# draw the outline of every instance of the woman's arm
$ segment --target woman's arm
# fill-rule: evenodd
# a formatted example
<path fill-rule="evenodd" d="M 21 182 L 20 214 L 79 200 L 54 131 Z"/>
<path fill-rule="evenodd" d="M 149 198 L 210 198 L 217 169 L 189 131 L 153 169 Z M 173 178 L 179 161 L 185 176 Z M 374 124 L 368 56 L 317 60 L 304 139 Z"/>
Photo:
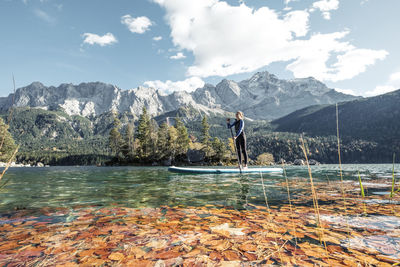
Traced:
<path fill-rule="evenodd" d="M 243 120 L 239 120 L 239 128 L 236 134 L 236 138 L 242 133 L 244 128 L 244 124 Z"/>
<path fill-rule="evenodd" d="M 228 129 L 234 126 L 236 122 L 236 119 L 231 125 L 230 123 L 230 119 L 227 119 L 227 125 Z"/>

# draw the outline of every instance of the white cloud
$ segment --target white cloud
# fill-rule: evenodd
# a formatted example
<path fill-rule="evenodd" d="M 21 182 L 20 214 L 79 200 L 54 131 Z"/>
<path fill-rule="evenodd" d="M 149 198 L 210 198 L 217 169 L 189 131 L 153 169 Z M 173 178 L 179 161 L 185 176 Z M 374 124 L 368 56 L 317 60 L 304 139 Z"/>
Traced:
<path fill-rule="evenodd" d="M 334 90 L 338 92 L 350 95 L 358 96 L 357 95 L 354 91 L 355 90 L 350 89 L 347 89 L 335 88 Z"/>
<path fill-rule="evenodd" d="M 49 14 L 44 11 L 40 9 L 37 8 L 33 10 L 34 14 L 39 18 L 46 22 L 50 23 L 54 23 L 56 21 L 54 17 L 50 16 Z"/>
<path fill-rule="evenodd" d="M 134 18 L 129 15 L 126 15 L 121 17 L 121 23 L 127 26 L 129 30 L 133 33 L 144 34 L 153 24 L 150 19 L 144 16 Z"/>
<path fill-rule="evenodd" d="M 397 89 L 393 86 L 389 85 L 385 85 L 383 86 L 378 86 L 374 89 L 365 93 L 365 95 L 369 97 L 374 96 L 380 95 L 383 94 L 396 90 Z"/>
<path fill-rule="evenodd" d="M 339 0 L 319 0 L 321 1 L 314 2 L 311 8 L 310 9 L 311 12 L 317 9 L 319 9 L 322 13 L 323 17 L 328 20 L 330 20 L 331 16 L 330 11 L 337 10 L 339 7 Z"/>
<path fill-rule="evenodd" d="M 181 52 L 178 52 L 177 54 L 170 57 L 170 59 L 176 59 L 174 60 L 183 59 L 187 57 Z"/>
<path fill-rule="evenodd" d="M 144 86 L 152 87 L 160 90 L 168 94 L 174 91 L 184 91 L 191 92 L 199 88 L 203 87 L 205 83 L 204 82 L 201 78 L 197 77 L 191 77 L 187 79 L 186 80 L 173 82 L 169 80 L 168 79 L 165 83 L 159 80 L 153 81 L 148 81 L 144 82 Z"/>
<path fill-rule="evenodd" d="M 155 36 L 157 37 L 153 37 L 154 42 L 155 41 L 159 41 L 162 40 L 162 36 Z"/>
<path fill-rule="evenodd" d="M 313 35 L 308 41 L 299 41 L 294 47 L 299 55 L 295 61 L 287 66 L 287 69 L 293 72 L 296 77 L 307 77 L 311 74 L 316 78 L 323 81 L 330 81 L 335 82 L 350 79 L 365 71 L 367 66 L 372 65 L 378 60 L 384 59 L 388 53 L 383 50 L 379 50 L 359 49 L 348 43 L 340 41 L 350 32 L 338 32 L 331 34 L 319 34 Z M 334 55 L 336 55 L 336 62 L 327 67 L 327 61 Z"/>
<path fill-rule="evenodd" d="M 292 2 L 296 2 L 300 0 L 284 0 L 285 6 L 283 9 L 284 11 L 288 11 L 293 10 L 291 9 L 293 8 L 288 5 Z"/>
<path fill-rule="evenodd" d="M 376 86 L 373 90 L 366 92 L 366 96 L 374 96 L 387 93 L 393 91 L 400 89 L 400 72 L 395 72 L 390 75 L 388 80 L 385 85 L 380 85 Z"/>
<path fill-rule="evenodd" d="M 227 2 L 216 0 L 189 1 L 185 0 L 152 0 L 166 9 L 166 20 L 171 29 L 171 35 L 173 43 L 177 49 L 193 53 L 194 63 L 187 69 L 187 75 L 200 77 L 219 76 L 225 76 L 254 71 L 275 62 L 288 62 L 287 69 L 292 71 L 295 77 L 306 77 L 313 76 L 318 79 L 326 81 L 337 81 L 351 78 L 364 71 L 366 67 L 385 57 L 388 52 L 381 50 L 360 49 L 343 40 L 348 35 L 350 31 L 336 32 L 327 34 L 319 33 L 308 36 L 310 31 L 309 18 L 309 12 L 305 10 L 295 10 L 284 14 L 266 7 L 255 9 L 242 4 L 238 6 L 231 6 Z M 320 8 L 325 10 L 329 9 L 321 4 Z M 329 6 L 332 10 L 335 5 Z"/>
<path fill-rule="evenodd" d="M 117 40 L 112 33 L 106 33 L 105 35 L 101 36 L 96 34 L 90 33 L 85 33 L 81 36 L 85 38 L 84 39 L 83 43 L 89 44 L 92 45 L 97 44 L 101 46 L 111 45 L 118 42 Z"/>
<path fill-rule="evenodd" d="M 395 83 L 398 84 L 399 88 L 400 86 L 400 72 L 396 72 L 392 74 L 391 74 L 389 78 L 389 80 L 391 83 Z"/>

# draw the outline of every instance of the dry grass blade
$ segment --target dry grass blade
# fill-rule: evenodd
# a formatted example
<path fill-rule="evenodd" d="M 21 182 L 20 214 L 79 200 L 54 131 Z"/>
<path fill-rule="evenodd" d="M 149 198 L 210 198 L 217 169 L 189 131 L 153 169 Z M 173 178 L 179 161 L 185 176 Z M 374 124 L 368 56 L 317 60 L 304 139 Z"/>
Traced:
<path fill-rule="evenodd" d="M 338 106 L 336 102 L 336 121 L 337 135 L 338 153 L 339 168 L 341 183 L 341 188 L 343 199 L 344 205 L 346 208 L 346 203 L 345 199 L 343 181 L 343 174 L 341 160 L 341 149 L 340 144 L 339 127 L 339 121 Z"/>
<path fill-rule="evenodd" d="M 13 154 L 10 158 L 4 170 L 3 171 L 0 176 L 0 180 L 2 179 L 4 175 L 7 170 L 11 165 L 12 161 L 15 157 L 18 151 L 19 147 L 19 145 L 15 150 Z"/>
<path fill-rule="evenodd" d="M 395 160 L 395 153 L 393 153 L 393 161 L 392 176 L 392 186 L 390 196 L 390 198 L 392 198 L 394 194 L 395 180 L 394 170 Z"/>
<path fill-rule="evenodd" d="M 348 236 L 350 236 L 350 229 L 347 216 L 347 208 L 345 192 L 343 182 L 343 174 L 341 160 L 340 138 L 339 131 L 339 118 L 338 105 L 336 102 L 336 122 L 337 134 L 338 154 L 339 167 L 340 175 L 340 186 L 343 200 L 344 214 L 345 218 L 346 216 L 346 223 L 348 232 Z"/>
<path fill-rule="evenodd" d="M 360 189 L 362 198 L 364 199 L 365 197 L 364 189 L 362 183 L 361 177 L 359 172 L 358 170 L 358 174 Z M 363 206 L 364 214 L 367 214 L 365 202 L 363 202 Z"/>
<path fill-rule="evenodd" d="M 293 217 L 293 209 L 290 194 L 289 184 L 286 172 L 285 166 L 283 160 L 282 161 L 282 165 L 283 171 L 285 178 L 286 182 L 286 186 L 288 198 L 290 211 L 291 215 L 291 219 L 294 233 L 296 233 L 296 229 Z M 295 234 L 295 242 L 297 248 L 297 238 Z M 296 249 L 295 250 L 296 252 Z"/>
<path fill-rule="evenodd" d="M 263 192 L 266 204 L 268 215 L 268 221 L 271 226 L 272 224 L 272 228 L 274 228 L 274 225 L 272 221 L 271 216 L 270 208 L 268 202 L 268 200 L 265 189 L 263 177 L 261 171 L 260 174 L 262 184 Z M 275 247 L 277 250 L 279 257 L 281 261 L 282 263 L 283 261 L 282 256 L 280 250 L 278 246 L 278 244 L 276 236 L 274 237 L 275 241 Z M 275 232 L 277 232 L 274 229 L 272 230 Z"/>
<path fill-rule="evenodd" d="M 312 174 L 308 159 L 305 143 L 303 137 L 301 137 L 302 147 L 303 152 L 306 160 L 310 181 L 310 183 L 312 194 L 314 209 L 316 217 L 317 225 L 317 229 L 320 229 L 319 234 L 320 242 L 322 243 L 321 241 L 323 237 L 324 233 L 323 231 L 323 227 L 321 223 L 319 209 L 317 194 L 314 186 Z M 327 250 L 326 241 L 323 241 L 326 252 Z"/>

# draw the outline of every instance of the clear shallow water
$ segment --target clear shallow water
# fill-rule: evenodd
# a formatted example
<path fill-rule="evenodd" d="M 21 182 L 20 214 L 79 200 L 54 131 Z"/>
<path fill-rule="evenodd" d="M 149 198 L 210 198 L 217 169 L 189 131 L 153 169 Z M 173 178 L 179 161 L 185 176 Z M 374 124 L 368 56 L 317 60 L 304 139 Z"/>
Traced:
<path fill-rule="evenodd" d="M 216 205 L 232 206 L 239 209 L 244 207 L 247 203 L 261 205 L 265 204 L 260 175 L 229 175 L 205 174 L 199 175 L 168 173 L 167 168 L 159 167 L 50 167 L 48 168 L 17 168 L 9 169 L 0 184 L 0 186 L 7 182 L 0 190 L 0 213 L 6 213 L 14 210 L 25 209 L 39 209 L 45 207 L 74 207 L 82 205 L 108 206 L 116 204 L 134 208 L 142 207 L 177 206 L 193 206 Z M 358 170 L 365 184 L 370 180 L 392 181 L 392 164 L 380 164 L 378 165 L 343 165 L 344 180 L 358 183 Z M 282 174 L 262 174 L 269 204 L 274 205 L 287 202 L 287 193 L 286 188 L 278 184 L 286 180 Z M 335 165 L 312 166 L 314 182 L 339 180 L 339 167 Z M 289 166 L 287 170 L 288 179 L 308 179 L 307 167 Z M 382 188 L 378 185 L 369 185 L 369 194 L 383 194 Z M 301 193 L 303 189 L 292 186 L 291 191 L 293 195 Z M 395 165 L 395 175 L 399 176 L 400 165 Z"/>

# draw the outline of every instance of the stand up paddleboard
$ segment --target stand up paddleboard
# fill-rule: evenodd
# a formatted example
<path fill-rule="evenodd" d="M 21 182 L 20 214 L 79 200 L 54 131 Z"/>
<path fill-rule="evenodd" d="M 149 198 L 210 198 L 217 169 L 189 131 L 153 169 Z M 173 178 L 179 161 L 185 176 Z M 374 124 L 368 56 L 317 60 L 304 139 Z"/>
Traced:
<path fill-rule="evenodd" d="M 207 168 L 200 168 L 178 167 L 172 166 L 167 169 L 172 172 L 183 173 L 187 173 L 208 174 L 222 174 L 243 173 L 282 173 L 284 169 L 280 168 L 267 168 L 263 167 L 259 168 L 252 168 L 242 169 L 240 172 L 240 169 L 236 168 L 221 168 L 217 169 Z"/>

